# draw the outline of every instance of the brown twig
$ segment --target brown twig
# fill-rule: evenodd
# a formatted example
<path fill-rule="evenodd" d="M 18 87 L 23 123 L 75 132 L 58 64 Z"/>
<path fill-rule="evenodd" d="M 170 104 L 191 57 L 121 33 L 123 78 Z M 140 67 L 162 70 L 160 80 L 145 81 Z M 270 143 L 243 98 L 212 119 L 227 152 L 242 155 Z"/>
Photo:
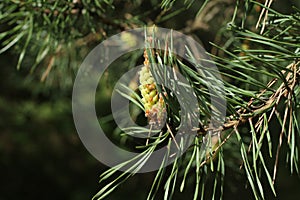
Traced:
<path fill-rule="evenodd" d="M 231 120 L 226 121 L 223 126 L 212 129 L 207 127 L 204 132 L 210 131 L 214 132 L 221 132 L 226 130 L 232 128 L 237 131 L 237 127 L 241 124 L 253 119 L 256 115 L 261 117 L 259 119 L 255 126 L 257 132 L 262 124 L 263 117 L 260 115 L 267 112 L 271 108 L 273 108 L 269 116 L 268 121 L 269 122 L 275 112 L 279 118 L 279 114 L 276 108 L 283 96 L 288 97 L 289 101 L 286 107 L 282 128 L 279 138 L 279 143 L 277 147 L 276 159 L 275 162 L 273 176 L 273 183 L 275 180 L 279 156 L 280 149 L 282 142 L 283 137 L 284 129 L 287 119 L 287 113 L 291 116 L 292 102 L 292 93 L 294 90 L 294 88 L 299 81 L 300 77 L 297 76 L 300 71 L 297 67 L 300 65 L 300 61 L 287 65 L 286 70 L 282 71 L 283 74 L 290 70 L 293 72 L 288 72 L 286 76 L 286 81 L 288 82 L 289 88 L 283 83 L 279 86 L 277 90 L 270 96 L 269 100 L 265 102 L 265 104 L 260 106 L 256 109 L 249 113 L 244 113 L 247 111 L 244 109 L 239 111 L 243 113 L 241 113 L 239 119 Z M 263 90 L 258 94 L 256 98 L 258 98 L 264 94 L 267 90 L 269 88 L 273 85 L 279 80 L 273 79 L 267 84 L 267 88 Z M 233 132 L 231 132 L 220 144 L 217 148 L 218 149 L 225 144 L 227 140 L 231 137 Z M 251 98 L 247 105 L 251 106 L 255 98 Z M 211 158 L 207 158 L 201 165 L 201 166 L 208 162 Z M 234 115 L 227 118 L 230 119 L 234 119 Z M 289 138 L 291 133 L 289 131 L 288 138 Z M 248 151 L 250 150 L 251 146 L 250 144 Z M 291 123 L 291 117 L 289 122 Z M 199 134 L 203 134 L 202 132 Z M 213 152 L 216 153 L 217 151 Z"/>
<path fill-rule="evenodd" d="M 41 79 L 41 83 L 42 81 L 43 83 L 49 74 L 55 62 L 55 59 L 57 55 L 61 50 L 62 46 L 60 45 L 59 45 L 56 50 L 54 54 L 51 56 L 50 61 L 49 61 L 46 69 L 42 75 Z"/>

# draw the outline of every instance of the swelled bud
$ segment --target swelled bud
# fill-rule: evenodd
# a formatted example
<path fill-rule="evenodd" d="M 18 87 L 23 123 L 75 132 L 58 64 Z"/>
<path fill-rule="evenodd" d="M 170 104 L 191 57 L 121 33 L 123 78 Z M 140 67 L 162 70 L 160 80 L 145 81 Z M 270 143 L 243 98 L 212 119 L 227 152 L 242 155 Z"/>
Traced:
<path fill-rule="evenodd" d="M 148 117 L 150 124 L 155 125 L 160 125 L 163 121 L 166 115 L 165 103 L 164 102 L 163 97 L 158 93 L 155 82 L 150 70 L 149 60 L 146 49 L 145 51 L 144 49 L 144 65 L 140 71 L 139 74 L 139 80 L 140 82 L 139 89 L 141 93 L 142 97 L 142 102 L 144 106 L 145 110 L 145 116 Z"/>

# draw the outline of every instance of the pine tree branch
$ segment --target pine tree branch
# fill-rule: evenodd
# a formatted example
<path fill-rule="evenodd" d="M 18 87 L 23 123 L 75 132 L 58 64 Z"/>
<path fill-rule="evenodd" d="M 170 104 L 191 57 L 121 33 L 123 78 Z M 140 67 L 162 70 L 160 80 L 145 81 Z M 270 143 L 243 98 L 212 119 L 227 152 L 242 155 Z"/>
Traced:
<path fill-rule="evenodd" d="M 228 119 L 221 127 L 213 128 L 205 128 L 201 132 L 197 132 L 201 135 L 204 135 L 209 132 L 213 135 L 218 134 L 229 129 L 237 129 L 239 126 L 256 117 L 260 117 L 259 118 L 255 125 L 256 131 L 262 126 L 263 122 L 263 115 L 272 109 L 271 113 L 269 115 L 268 122 L 270 121 L 274 113 L 279 111 L 275 110 L 283 97 L 288 98 L 288 102 L 286 108 L 291 107 L 291 102 L 294 91 L 295 86 L 300 83 L 300 61 L 296 62 L 292 63 L 286 67 L 286 71 L 283 71 L 283 73 L 288 72 L 286 76 L 286 80 L 288 83 L 287 87 L 283 82 L 276 90 L 263 105 L 258 106 L 258 108 L 254 109 L 250 112 L 246 113 L 247 109 L 241 109 L 236 112 L 240 114 L 238 119 L 232 120 L 236 118 L 233 114 L 226 119 Z M 276 158 L 274 168 L 273 183 L 276 175 L 279 153 L 282 142 L 285 124 L 287 120 L 287 111 L 285 111 L 284 120 L 281 131 L 279 139 L 279 144 L 277 149 Z M 218 150 L 222 146 L 227 142 L 232 135 L 233 131 L 231 131 L 229 135 L 223 140 L 215 150 L 212 156 L 214 156 Z M 275 84 L 279 79 L 272 79 L 267 85 L 268 88 Z M 266 88 L 259 93 L 256 98 L 258 98 L 264 94 L 267 90 Z M 250 108 L 255 98 L 251 98 L 247 105 Z M 202 166 L 210 160 L 208 157 L 201 165 Z M 288 138 L 289 143 L 290 133 L 289 131 Z M 251 144 L 248 149 L 250 152 Z"/>

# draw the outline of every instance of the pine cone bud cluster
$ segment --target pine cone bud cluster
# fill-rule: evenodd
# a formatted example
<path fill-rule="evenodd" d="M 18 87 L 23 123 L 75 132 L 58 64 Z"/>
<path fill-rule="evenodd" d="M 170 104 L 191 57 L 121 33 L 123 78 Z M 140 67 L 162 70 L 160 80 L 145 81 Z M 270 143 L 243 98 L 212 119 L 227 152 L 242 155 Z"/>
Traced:
<path fill-rule="evenodd" d="M 163 97 L 158 93 L 155 81 L 152 75 L 150 70 L 149 59 L 146 50 L 144 52 L 144 65 L 139 73 L 139 80 L 140 82 L 139 89 L 141 93 L 142 97 L 142 102 L 144 106 L 145 110 L 145 116 L 149 118 L 150 122 L 150 124 L 159 124 L 163 121 L 166 112 Z"/>

